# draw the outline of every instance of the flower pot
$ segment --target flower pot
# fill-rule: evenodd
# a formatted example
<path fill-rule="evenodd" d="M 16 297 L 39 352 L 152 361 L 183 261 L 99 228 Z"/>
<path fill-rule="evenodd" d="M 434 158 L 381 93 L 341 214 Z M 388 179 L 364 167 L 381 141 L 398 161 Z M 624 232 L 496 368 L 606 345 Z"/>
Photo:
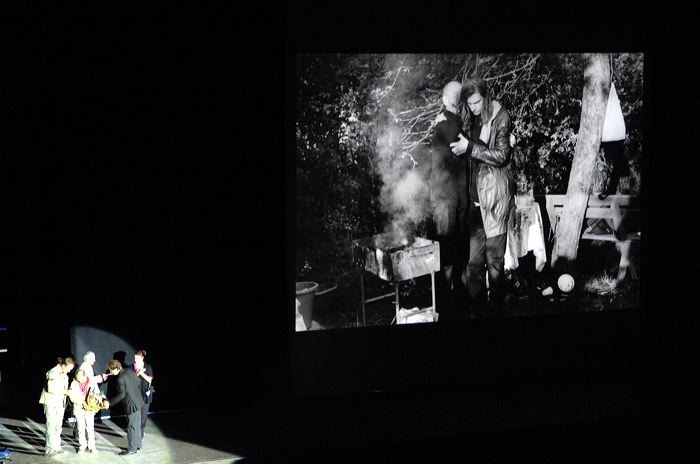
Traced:
<path fill-rule="evenodd" d="M 312 324 L 313 309 L 315 292 L 318 288 L 318 283 L 314 282 L 296 282 L 296 331 L 304 331 L 310 329 Z"/>

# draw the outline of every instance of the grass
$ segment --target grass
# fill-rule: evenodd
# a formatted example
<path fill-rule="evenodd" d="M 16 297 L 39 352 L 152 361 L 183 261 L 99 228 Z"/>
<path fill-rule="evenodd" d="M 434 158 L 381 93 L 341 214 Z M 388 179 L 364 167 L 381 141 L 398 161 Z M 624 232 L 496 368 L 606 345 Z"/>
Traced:
<path fill-rule="evenodd" d="M 593 277 L 588 280 L 584 286 L 585 290 L 591 293 L 599 295 L 614 295 L 618 293 L 617 282 L 616 278 L 609 275 L 606 271 L 602 275 Z"/>

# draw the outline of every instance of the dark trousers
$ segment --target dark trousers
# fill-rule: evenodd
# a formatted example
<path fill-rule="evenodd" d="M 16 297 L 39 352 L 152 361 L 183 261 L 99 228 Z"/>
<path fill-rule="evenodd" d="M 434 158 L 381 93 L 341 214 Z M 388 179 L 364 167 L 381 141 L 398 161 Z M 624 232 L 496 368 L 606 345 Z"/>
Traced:
<path fill-rule="evenodd" d="M 141 426 L 141 408 L 126 416 L 128 417 L 127 433 L 128 451 L 137 451 L 138 448 L 141 448 L 142 437 Z"/>
<path fill-rule="evenodd" d="M 140 411 L 141 413 L 141 437 L 143 438 L 145 431 L 145 427 L 148 416 L 149 406 L 150 408 L 150 402 L 146 402 Z"/>
<path fill-rule="evenodd" d="M 487 239 L 479 207 L 472 207 L 469 213 L 469 261 L 467 267 L 467 284 L 470 300 L 474 302 L 485 302 L 487 298 L 485 275 L 488 270 L 490 293 L 489 300 L 493 303 L 500 303 L 503 298 L 504 260 L 506 245 L 506 233 L 501 234 Z"/>
<path fill-rule="evenodd" d="M 439 208 L 435 206 L 432 218 L 427 225 L 427 232 L 428 238 L 439 242 L 441 270 L 435 275 L 435 284 L 436 310 L 441 313 L 441 318 L 445 320 L 451 317 L 451 312 L 456 309 L 466 307 L 466 265 L 468 257 L 468 248 L 467 207 L 456 205 L 446 206 L 442 204 Z"/>
<path fill-rule="evenodd" d="M 461 310 L 466 308 L 466 266 L 460 263 L 452 265 L 445 266 L 435 275 L 436 293 L 435 291 L 437 311 L 441 313 L 441 318 L 446 320 L 450 318 Z"/>

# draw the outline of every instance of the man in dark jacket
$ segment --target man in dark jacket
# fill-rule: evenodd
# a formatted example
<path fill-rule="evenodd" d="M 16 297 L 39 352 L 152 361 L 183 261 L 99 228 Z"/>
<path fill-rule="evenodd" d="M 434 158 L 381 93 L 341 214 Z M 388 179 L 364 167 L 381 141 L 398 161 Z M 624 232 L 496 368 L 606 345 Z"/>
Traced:
<path fill-rule="evenodd" d="M 432 229 L 430 238 L 438 241 L 440 246 L 440 258 L 441 272 L 436 281 L 436 309 L 440 311 L 442 318 L 451 315 L 464 300 L 466 289 L 466 264 L 468 257 L 468 235 L 466 218 L 468 209 L 467 196 L 467 164 L 464 157 L 459 157 L 452 153 L 450 143 L 457 141 L 462 129 L 462 122 L 458 110 L 461 88 L 461 82 L 451 81 L 443 88 L 443 102 L 445 109 L 436 120 L 431 140 L 431 152 L 432 164 L 429 178 L 430 202 L 432 213 Z"/>
<path fill-rule="evenodd" d="M 489 283 L 488 304 L 498 309 L 502 308 L 504 293 L 504 260 L 507 236 L 507 229 L 513 207 L 514 181 L 510 166 L 511 156 L 511 120 L 506 110 L 496 101 L 492 99 L 486 84 L 481 78 L 470 78 L 463 84 L 461 97 L 468 111 L 465 130 L 467 137 L 459 135 L 460 141 L 451 144 L 453 153 L 460 155 L 465 154 L 471 165 L 468 191 L 470 208 L 468 216 L 470 243 L 469 259 L 467 276 L 469 295 L 473 302 L 485 302 L 487 294 L 485 277 L 488 272 Z"/>
<path fill-rule="evenodd" d="M 141 447 L 141 410 L 144 405 L 144 401 L 141 392 L 139 379 L 134 371 L 130 369 L 123 369 L 121 363 L 116 360 L 110 360 L 107 367 L 109 373 L 116 377 L 116 394 L 108 399 L 110 408 L 119 403 L 124 401 L 124 408 L 128 418 L 127 435 L 128 448 L 120 453 L 120 455 L 128 455 L 135 454 Z"/>

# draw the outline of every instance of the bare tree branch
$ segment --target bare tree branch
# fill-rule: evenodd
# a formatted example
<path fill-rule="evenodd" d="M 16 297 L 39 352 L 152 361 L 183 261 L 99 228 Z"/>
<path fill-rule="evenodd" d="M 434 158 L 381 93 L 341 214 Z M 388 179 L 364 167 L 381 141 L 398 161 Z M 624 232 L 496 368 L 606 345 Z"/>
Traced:
<path fill-rule="evenodd" d="M 407 69 L 403 64 L 403 60 L 402 63 L 397 70 L 397 72 L 396 76 L 394 80 L 382 97 L 377 100 L 378 103 L 386 97 L 393 89 L 402 71 L 406 70 Z"/>
<path fill-rule="evenodd" d="M 536 62 L 541 56 L 541 53 L 536 55 L 531 55 L 527 62 L 519 68 L 509 71 L 497 76 L 486 79 L 484 80 L 495 80 L 510 75 L 515 74 L 528 67 L 533 66 Z"/>
<path fill-rule="evenodd" d="M 468 54 L 453 80 L 462 81 L 480 69 L 484 72 L 484 79 L 488 81 L 492 87 L 497 89 L 501 98 L 508 98 L 510 102 L 518 102 L 510 109 L 521 118 L 528 106 L 530 97 L 545 83 L 547 79 L 539 80 L 527 95 L 523 95 L 519 85 L 522 81 L 531 80 L 536 65 L 541 56 L 540 54 L 518 55 L 509 60 L 504 60 L 505 54 L 481 56 L 477 54 Z M 436 116 L 444 109 L 441 99 L 441 91 L 433 88 L 427 88 L 415 94 L 412 102 L 406 104 L 401 108 L 388 108 L 387 112 L 401 128 L 399 143 L 403 151 L 402 157 L 409 156 L 415 166 L 416 160 L 410 157 L 417 147 L 426 142 L 431 135 Z M 388 93 L 395 88 L 400 75 L 407 69 L 402 62 L 397 71 Z"/>

